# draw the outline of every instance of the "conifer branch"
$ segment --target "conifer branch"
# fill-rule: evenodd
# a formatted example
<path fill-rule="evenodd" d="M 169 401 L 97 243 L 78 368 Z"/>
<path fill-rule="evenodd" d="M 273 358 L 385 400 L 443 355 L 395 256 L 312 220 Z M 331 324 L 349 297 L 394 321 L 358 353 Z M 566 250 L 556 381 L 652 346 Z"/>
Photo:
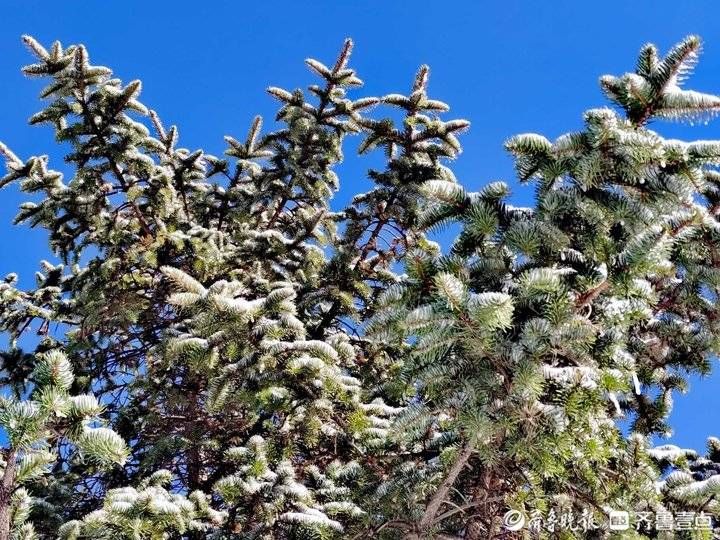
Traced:
<path fill-rule="evenodd" d="M 426 506 L 423 514 L 417 524 L 417 530 L 421 533 L 429 532 L 437 520 L 437 515 L 458 477 L 469 461 L 474 451 L 474 443 L 466 442 L 461 449 L 446 474 L 444 479 L 430 499 Z"/>

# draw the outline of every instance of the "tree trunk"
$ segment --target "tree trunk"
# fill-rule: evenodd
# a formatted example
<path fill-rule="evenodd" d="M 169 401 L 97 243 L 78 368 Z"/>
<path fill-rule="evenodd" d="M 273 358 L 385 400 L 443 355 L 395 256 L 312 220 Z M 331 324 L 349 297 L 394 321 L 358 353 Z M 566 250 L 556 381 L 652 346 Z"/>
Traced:
<path fill-rule="evenodd" d="M 15 481 L 16 471 L 16 454 L 15 450 L 9 450 L 6 456 L 6 466 L 0 486 L 0 540 L 10 540 L 11 526 L 11 510 L 10 505 Z"/>
<path fill-rule="evenodd" d="M 445 479 L 441 484 L 438 489 L 429 502 L 421 519 L 416 526 L 420 534 L 426 533 L 433 525 L 438 512 L 445 501 L 448 494 L 452 488 L 460 473 L 469 460 L 474 449 L 474 444 L 467 442 L 458 455 L 455 461 L 450 468 Z"/>

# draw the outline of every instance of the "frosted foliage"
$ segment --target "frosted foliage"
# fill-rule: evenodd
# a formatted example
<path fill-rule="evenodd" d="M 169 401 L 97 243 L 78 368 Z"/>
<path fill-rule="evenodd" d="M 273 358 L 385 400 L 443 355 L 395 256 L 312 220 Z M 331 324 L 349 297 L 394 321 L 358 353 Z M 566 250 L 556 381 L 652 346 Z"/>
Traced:
<path fill-rule="evenodd" d="M 12 273 L 0 281 L 0 331 L 11 339 L 0 355 L 0 424 L 7 433 L 0 486 L 0 537 L 33 538 L 330 540 L 344 538 L 475 540 L 509 534 L 500 525 L 508 508 L 532 514 L 565 509 L 605 523 L 604 509 L 705 511 L 718 517 L 719 442 L 712 438 L 707 457 L 670 445 L 648 448 L 652 436 L 668 434 L 673 392 L 684 391 L 688 373 L 706 373 L 720 349 L 720 315 L 717 310 L 720 186 L 720 142 L 664 139 L 660 119 L 703 121 L 720 109 L 720 98 L 684 88 L 686 78 L 699 53 L 700 41 L 691 35 L 662 56 L 652 44 L 642 48 L 634 73 L 601 78 L 601 87 L 614 106 L 587 110 L 578 130 L 551 140 L 541 134 L 520 134 L 506 141 L 520 183 L 532 183 L 528 207 L 511 205 L 510 184 L 494 180 L 475 192 L 457 180 L 452 166 L 470 122 L 449 116 L 449 105 L 430 94 L 430 68 L 421 65 L 407 92 L 360 98 L 361 79 L 350 65 L 352 42 L 347 39 L 334 63 L 306 60 L 313 82 L 304 89 L 267 88 L 279 107 L 269 130 L 257 116 L 243 135 L 228 135 L 222 157 L 182 145 L 179 130 L 141 102 L 141 82 L 124 83 L 108 68 L 93 64 L 84 46 L 42 45 L 28 36 L 23 40 L 36 60 L 23 73 L 45 80 L 44 105 L 30 123 L 48 125 L 65 152 L 62 174 L 45 157 L 22 158 L 0 144 L 7 168 L 0 187 L 13 183 L 32 200 L 21 205 L 16 221 L 47 231 L 52 262 L 42 261 L 31 287 Z M 349 180 L 339 176 L 351 136 L 360 154 L 378 152 L 368 173 L 370 188 L 343 205 L 330 200 Z M 446 246 L 430 239 L 443 226 L 455 236 Z"/>

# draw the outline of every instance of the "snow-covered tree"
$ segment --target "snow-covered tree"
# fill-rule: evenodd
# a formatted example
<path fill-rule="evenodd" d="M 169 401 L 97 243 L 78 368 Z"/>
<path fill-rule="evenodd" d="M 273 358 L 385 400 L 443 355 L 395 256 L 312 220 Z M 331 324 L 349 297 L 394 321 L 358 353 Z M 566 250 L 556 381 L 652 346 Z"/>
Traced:
<path fill-rule="evenodd" d="M 521 183 L 535 183 L 533 208 L 514 207 L 507 184 L 497 182 L 472 193 L 456 180 L 450 166 L 468 121 L 444 118 L 448 105 L 429 96 L 429 68 L 421 66 L 407 96 L 354 97 L 362 82 L 349 66 L 352 42 L 346 41 L 333 65 L 306 60 L 317 81 L 306 90 L 267 89 L 280 105 L 273 131 L 263 133 L 261 117 L 253 119 L 247 137 L 228 137 L 222 158 L 180 146 L 177 126 L 168 127 L 139 100 L 141 84 L 119 82 L 108 68 L 91 64 L 84 46 L 44 46 L 24 38 L 37 60 L 23 72 L 46 80 L 46 105 L 30 122 L 48 124 L 67 151 L 65 172 L 53 171 L 46 156 L 21 159 L 1 145 L 9 169 L 0 186 L 15 183 L 35 199 L 22 205 L 16 221 L 47 229 L 56 264 L 44 262 L 33 289 L 21 290 L 12 274 L 0 286 L 0 329 L 12 338 L 2 357 L 3 415 L 0 420 L 9 435 L 0 513 L 17 538 L 242 538 L 249 539 L 360 538 L 486 538 L 503 533 L 501 517 L 509 508 L 528 513 L 570 508 L 603 522 L 609 508 L 655 509 L 696 499 L 657 489 L 661 448 L 648 449 L 648 436 L 666 433 L 672 392 L 685 387 L 682 371 L 708 372 L 710 355 L 718 352 L 718 226 L 720 142 L 666 140 L 647 126 L 653 119 L 701 119 L 720 110 L 720 99 L 679 87 L 699 51 L 699 39 L 690 36 L 661 58 L 653 46 L 643 47 L 635 74 L 601 78 L 602 89 L 617 107 L 587 111 L 583 129 L 552 142 L 537 134 L 521 135 L 508 141 Z M 368 173 L 374 187 L 340 210 L 331 206 L 346 137 L 358 135 L 360 153 L 383 150 L 384 163 Z M 452 246 L 443 247 L 431 240 L 434 229 L 448 223 L 460 230 Z M 17 442 L 15 410 L 35 431 L 31 442 Z M 45 475 L 25 478 L 16 471 L 28 459 Z M 38 346 L 24 337 L 31 326 L 42 337 Z M 616 424 L 623 416 L 632 420 L 628 436 Z M 123 465 L 100 469 L 93 461 Z"/>
<path fill-rule="evenodd" d="M 705 531 L 707 539 L 718 535 L 720 529 L 717 519 L 720 514 L 720 506 L 716 500 L 720 492 L 720 440 L 711 436 L 707 442 L 706 455 L 700 456 L 695 450 L 679 448 L 675 445 L 668 444 L 652 448 L 648 452 L 655 464 L 663 473 L 663 479 L 657 482 L 658 489 L 662 494 L 663 508 L 672 513 L 684 512 L 694 516 L 705 516 L 710 519 Z M 687 531 L 674 531 L 677 538 L 698 538 Z"/>
<path fill-rule="evenodd" d="M 112 430 L 97 423 L 103 408 L 92 394 L 71 395 L 74 377 L 70 362 L 64 353 L 57 349 L 51 349 L 37 355 L 35 368 L 31 375 L 33 387 L 27 399 L 11 395 L 0 398 L 0 425 L 8 438 L 3 451 L 2 474 L 0 482 L 0 538 L 29 540 L 37 538 L 32 522 L 27 519 L 35 504 L 25 487 L 35 483 L 40 494 L 46 482 L 46 476 L 62 454 L 64 460 L 72 459 L 82 464 L 88 474 L 93 474 L 97 466 L 124 465 L 128 453 L 125 442 Z M 40 506 L 46 511 L 62 512 L 52 506 L 52 500 L 40 500 Z M 5 292 L 12 286 L 5 283 Z"/>
<path fill-rule="evenodd" d="M 9 172 L 0 183 L 18 182 L 27 193 L 41 193 L 42 201 L 24 204 L 17 220 L 46 228 L 61 265 L 48 267 L 35 290 L 14 292 L 3 305 L 2 326 L 19 344 L 32 323 L 45 335 L 59 322 L 62 335 L 54 336 L 69 350 L 82 387 L 92 388 L 105 406 L 104 416 L 130 445 L 128 464 L 121 472 L 89 476 L 81 464 L 63 463 L 54 470 L 56 500 L 74 520 L 65 534 L 85 534 L 105 520 L 125 526 L 113 517 L 119 500 L 150 490 L 144 483 L 161 469 L 171 472 L 167 493 L 206 493 L 223 513 L 217 524 L 225 533 L 267 538 L 337 534 L 368 516 L 357 504 L 369 486 L 366 476 L 381 474 L 364 463 L 369 450 L 383 441 L 395 409 L 384 405 L 373 390 L 363 391 L 363 376 L 385 377 L 390 355 L 359 335 L 359 327 L 384 284 L 399 280 L 392 268 L 409 246 L 424 241 L 413 229 L 420 183 L 440 169 L 439 160 L 456 152 L 454 135 L 465 123 L 446 124 L 419 113 L 447 107 L 426 97 L 427 69 L 422 69 L 407 105 L 407 128 L 401 133 L 388 121 L 371 122 L 360 114 L 382 100 L 374 98 L 348 99 L 347 92 L 363 83 L 348 66 L 352 44 L 348 40 L 331 68 L 313 59 L 306 62 L 321 81 L 306 92 L 269 88 L 269 93 L 280 101 L 279 129 L 263 136 L 260 117 L 255 119 L 245 140 L 226 137 L 228 148 L 223 159 L 178 147 L 177 127 L 166 128 L 155 113 L 139 103 L 140 82 L 122 85 L 107 68 L 91 65 L 84 47 L 55 44 L 47 50 L 30 37 L 24 40 L 39 61 L 23 71 L 50 80 L 42 95 L 51 103 L 30 121 L 53 125 L 57 138 L 70 146 L 71 180 L 50 169 L 44 156 L 21 160 L 3 146 Z M 332 212 L 329 201 L 339 182 L 332 168 L 341 159 L 344 136 L 365 132 L 365 148 L 403 144 L 403 154 L 391 158 L 376 191 L 358 199 L 346 211 Z M 23 368 L 7 362 L 8 384 L 23 378 Z M 159 532 L 165 525 L 141 519 L 137 530 Z M 202 534 L 186 522 L 171 529 L 180 534 Z M 379 246 L 391 229 L 398 239 L 390 250 Z M 23 353 L 10 351 L 7 358 L 24 360 Z M 396 95 L 383 100 L 393 104 L 403 97 Z"/>
<path fill-rule="evenodd" d="M 415 396 L 397 419 L 396 435 L 409 452 L 381 492 L 396 511 L 394 525 L 417 537 L 443 534 L 482 539 L 500 533 L 500 518 L 508 506 L 530 514 L 557 506 L 599 511 L 599 523 L 608 509 L 653 505 L 652 466 L 639 455 L 638 442 L 624 438 L 615 420 L 630 417 L 633 432 L 643 435 L 666 433 L 672 392 L 685 387 L 682 371 L 708 372 L 711 355 L 718 353 L 717 263 L 718 259 L 717 174 L 712 167 L 720 162 L 720 142 L 667 140 L 648 128 L 648 121 L 661 118 L 690 119 L 713 115 L 720 107 L 720 98 L 678 88 L 679 81 L 695 59 L 700 41 L 690 36 L 661 59 L 652 45 L 643 48 L 636 73 L 600 79 L 602 88 L 618 109 L 592 109 L 585 114 L 585 128 L 552 142 L 537 134 L 518 135 L 506 143 L 515 158 L 519 180 L 536 184 L 534 208 L 515 208 L 507 200 L 509 188 L 498 182 L 475 194 L 439 179 L 427 183 L 426 191 L 440 202 L 428 207 L 422 222 L 433 226 L 457 219 L 463 228 L 449 253 L 436 256 L 421 253 L 408 259 L 408 278 L 384 294 L 385 306 L 373 323 L 374 336 L 381 341 L 398 332 L 417 339 L 402 369 L 409 393 Z"/>

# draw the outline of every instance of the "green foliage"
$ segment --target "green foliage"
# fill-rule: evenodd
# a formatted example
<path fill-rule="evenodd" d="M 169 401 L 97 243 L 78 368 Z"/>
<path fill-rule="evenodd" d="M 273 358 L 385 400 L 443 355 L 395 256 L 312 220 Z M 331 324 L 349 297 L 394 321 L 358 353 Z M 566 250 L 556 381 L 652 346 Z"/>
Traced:
<path fill-rule="evenodd" d="M 128 454 L 128 450 L 123 440 L 111 429 L 93 425 L 98 422 L 102 409 L 93 395 L 73 395 L 69 393 L 74 377 L 71 365 L 66 355 L 58 349 L 52 349 L 36 356 L 36 365 L 32 375 L 33 388 L 27 399 L 5 398 L 0 399 L 0 425 L 8 439 L 2 470 L 2 488 L 0 492 L 0 503 L 8 508 L 12 530 L 18 534 L 17 538 L 35 538 L 33 525 L 27 522 L 33 502 L 24 487 L 36 483 L 49 472 L 58 459 L 58 447 L 63 443 L 69 443 L 73 448 L 64 450 L 62 458 L 66 459 L 74 457 L 82 461 L 91 460 L 107 468 L 125 464 Z"/>
<path fill-rule="evenodd" d="M 170 483 L 172 475 L 168 471 L 160 470 L 142 482 L 138 488 L 120 488 L 109 490 L 105 497 L 102 508 L 91 513 L 80 520 L 69 521 L 61 526 L 58 532 L 59 538 L 63 540 L 76 540 L 82 538 L 112 539 L 157 538 L 166 538 L 170 534 L 209 534 L 223 522 L 226 516 L 220 512 L 211 509 L 206 495 L 198 491 L 191 493 L 187 497 L 169 492 L 165 486 Z"/>
<path fill-rule="evenodd" d="M 646 128 L 651 120 L 704 118 L 716 114 L 720 98 L 679 88 L 699 52 L 699 39 L 690 36 L 662 58 L 650 44 L 642 49 L 635 73 L 601 78 L 602 90 L 619 109 L 590 109 L 581 130 L 551 141 L 534 133 L 507 140 L 520 181 L 536 186 L 532 209 L 512 206 L 509 187 L 500 181 L 470 193 L 450 170 L 468 121 L 442 118 L 450 107 L 428 94 L 429 68 L 421 66 L 408 94 L 353 98 L 362 81 L 349 65 L 352 43 L 346 40 L 333 66 L 309 58 L 306 63 L 317 82 L 305 90 L 267 89 L 279 105 L 274 131 L 263 133 L 261 117 L 254 118 L 246 137 L 229 137 L 223 158 L 180 146 L 179 132 L 140 102 L 141 83 L 122 84 L 108 68 L 92 65 L 83 45 L 44 47 L 28 36 L 25 43 L 38 60 L 23 72 L 46 80 L 45 106 L 30 122 L 49 125 L 68 150 L 69 178 L 50 168 L 46 156 L 23 160 L 0 144 L 8 168 L 0 186 L 16 183 L 37 202 L 24 202 L 15 221 L 47 229 L 58 264 L 43 262 L 34 288 L 20 290 L 12 273 L 0 283 L 0 330 L 12 336 L 11 349 L 2 353 L 0 421 L 8 436 L 0 500 L 0 529 L 17 538 L 236 538 L 241 539 L 422 538 L 476 539 L 504 534 L 500 520 L 509 507 L 529 514 L 564 508 L 605 522 L 604 509 L 694 508 L 717 490 L 709 461 L 666 447 L 648 449 L 647 437 L 666 433 L 673 391 L 685 389 L 684 373 L 709 371 L 709 358 L 720 351 L 717 214 L 720 203 L 720 143 L 671 141 Z M 373 187 L 339 210 L 330 208 L 346 137 L 360 135 L 360 154 L 382 149 L 384 161 L 368 173 Z M 444 250 L 427 235 L 448 224 L 460 232 Z M 43 338 L 31 354 L 20 349 L 32 324 Z M 664 466 L 676 468 L 658 493 L 654 486 Z M 632 421 L 628 437 L 616 425 L 622 417 Z"/>

